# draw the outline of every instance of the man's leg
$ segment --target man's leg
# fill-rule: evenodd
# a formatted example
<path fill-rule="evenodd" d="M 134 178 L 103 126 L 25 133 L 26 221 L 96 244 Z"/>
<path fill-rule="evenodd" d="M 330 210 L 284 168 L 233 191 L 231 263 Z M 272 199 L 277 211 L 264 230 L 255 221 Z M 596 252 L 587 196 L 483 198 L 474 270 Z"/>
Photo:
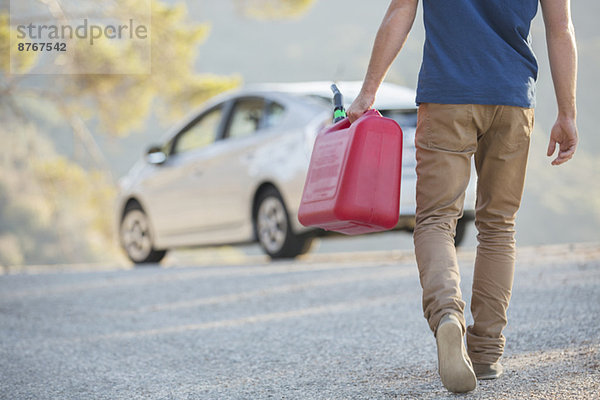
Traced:
<path fill-rule="evenodd" d="M 515 217 L 521 201 L 524 185 L 530 135 L 533 127 L 533 110 L 516 107 L 500 106 L 496 108 L 490 127 L 479 138 L 475 161 L 478 177 L 476 216 L 479 243 L 475 265 L 471 306 L 474 322 L 467 330 L 468 351 L 478 373 L 478 367 L 492 366 L 497 363 L 503 352 L 505 341 L 502 331 L 507 323 L 507 311 L 513 283 L 515 256 L 515 244 L 514 233 Z M 488 376 L 492 378 L 501 375 L 501 367 L 498 363 L 499 371 Z"/>
<path fill-rule="evenodd" d="M 415 250 L 423 293 L 423 310 L 430 327 L 436 336 L 439 372 L 442 382 L 447 389 L 454 392 L 467 392 L 476 388 L 476 378 L 465 350 L 463 338 L 465 327 L 463 312 L 464 306 L 459 286 L 460 278 L 454 243 L 455 230 L 457 221 L 462 215 L 465 192 L 470 177 L 471 157 L 477 145 L 477 133 L 472 121 L 472 105 L 421 104 L 415 141 L 417 152 L 417 187 L 416 192 L 417 200 L 416 225 L 414 235 Z"/>
<path fill-rule="evenodd" d="M 477 147 L 477 132 L 472 123 L 472 105 L 444 105 L 429 103 L 422 103 L 419 108 L 418 124 L 415 139 L 417 164 L 416 168 L 417 176 L 416 197 L 417 205 L 414 235 L 415 252 L 423 291 L 423 311 L 431 329 L 435 333 L 440 320 L 447 313 L 456 314 L 464 330 L 465 326 L 463 313 L 465 304 L 462 299 L 460 288 L 460 278 L 454 243 L 454 237 L 457 220 L 462 216 L 465 192 L 470 177 L 471 165 L 471 157 Z"/>

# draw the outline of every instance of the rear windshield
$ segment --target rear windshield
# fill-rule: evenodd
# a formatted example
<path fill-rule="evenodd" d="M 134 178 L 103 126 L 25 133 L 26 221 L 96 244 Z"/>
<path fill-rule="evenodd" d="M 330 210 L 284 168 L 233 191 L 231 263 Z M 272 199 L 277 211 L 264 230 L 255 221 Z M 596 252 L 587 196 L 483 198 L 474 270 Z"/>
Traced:
<path fill-rule="evenodd" d="M 382 116 L 395 120 L 402 127 L 416 127 L 417 123 L 417 110 L 379 110 Z"/>
<path fill-rule="evenodd" d="M 332 98 L 322 96 L 318 95 L 314 95 L 310 94 L 312 95 L 304 95 L 303 97 L 308 100 L 314 104 L 315 103 L 321 105 L 326 105 L 331 106 L 332 104 Z"/>

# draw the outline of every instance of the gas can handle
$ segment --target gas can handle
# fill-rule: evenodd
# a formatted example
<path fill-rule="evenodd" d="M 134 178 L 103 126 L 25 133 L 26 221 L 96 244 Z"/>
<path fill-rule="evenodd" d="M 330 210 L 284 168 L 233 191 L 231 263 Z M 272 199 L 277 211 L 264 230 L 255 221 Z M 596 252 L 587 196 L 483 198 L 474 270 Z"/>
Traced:
<path fill-rule="evenodd" d="M 350 121 L 346 116 L 340 120 L 327 128 L 325 132 L 326 133 L 334 132 L 339 130 L 348 129 L 351 125 Z M 374 116 L 381 117 L 381 115 L 379 111 L 375 109 L 369 109 L 360 117 L 355 122 L 355 123 L 366 117 L 370 116 Z"/>
<path fill-rule="evenodd" d="M 376 109 L 370 108 L 372 109 L 368 109 L 361 117 L 361 118 L 365 116 L 376 116 L 380 117 L 382 116 L 380 112 Z"/>

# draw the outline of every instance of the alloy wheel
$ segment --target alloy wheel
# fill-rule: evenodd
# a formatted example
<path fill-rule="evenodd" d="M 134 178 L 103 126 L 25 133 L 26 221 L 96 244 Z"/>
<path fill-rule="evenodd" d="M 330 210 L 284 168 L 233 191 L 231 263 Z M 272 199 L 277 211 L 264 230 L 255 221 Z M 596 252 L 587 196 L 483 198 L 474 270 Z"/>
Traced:
<path fill-rule="evenodd" d="M 142 262 L 148 258 L 152 251 L 152 243 L 148 220 L 146 216 L 142 211 L 134 209 L 129 211 L 125 216 L 121 225 L 121 236 L 124 248 L 131 259 L 135 262 Z"/>
<path fill-rule="evenodd" d="M 259 239 L 268 252 L 272 254 L 279 252 L 285 243 L 288 230 L 288 225 L 286 212 L 283 203 L 278 199 L 271 196 L 263 200 L 259 207 L 257 215 L 257 227 Z"/>

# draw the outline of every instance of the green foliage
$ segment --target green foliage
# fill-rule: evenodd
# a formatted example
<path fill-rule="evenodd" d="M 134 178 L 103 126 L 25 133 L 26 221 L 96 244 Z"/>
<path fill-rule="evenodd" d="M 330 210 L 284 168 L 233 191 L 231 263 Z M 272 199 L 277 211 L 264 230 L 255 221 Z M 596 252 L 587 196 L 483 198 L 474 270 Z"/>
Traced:
<path fill-rule="evenodd" d="M 113 232 L 113 201 L 115 190 L 106 162 L 96 162 L 102 157 L 92 135 L 92 130 L 112 136 L 125 136 L 136 130 L 141 130 L 152 112 L 167 118 L 178 118 L 216 94 L 240 86 L 242 79 L 238 76 L 223 76 L 196 72 L 194 66 L 198 47 L 208 36 L 211 26 L 188 21 L 185 4 L 171 5 L 159 0 L 151 0 L 150 74 L 147 70 L 148 50 L 134 41 L 99 40 L 89 47 L 82 41 L 69 41 L 69 57 L 58 58 L 54 67 L 67 74 L 46 76 L 10 75 L 10 28 L 8 13 L 0 10 L 0 116 L 3 122 L 0 128 L 0 222 L 0 265 L 66 262 L 86 262 L 94 260 L 114 260 L 119 254 Z M 258 19 L 294 17 L 307 10 L 314 0 L 260 1 L 234 1 L 245 15 Z M 59 156 L 51 140 L 49 124 L 55 127 L 71 126 L 75 147 L 86 149 L 93 161 L 86 170 L 68 158 Z M 125 22 L 147 9 L 147 0 L 122 0 L 103 4 L 96 10 L 109 20 Z M 34 72 L 42 61 L 35 51 L 13 53 L 13 65 L 20 73 Z M 99 67 L 103 74 L 86 74 L 80 72 L 97 71 Z M 125 66 L 129 74 L 115 73 L 122 71 Z M 35 104 L 35 109 L 24 105 Z"/>
<path fill-rule="evenodd" d="M 241 84 L 240 78 L 195 73 L 194 68 L 198 45 L 205 39 L 209 31 L 208 24 L 195 24 L 187 21 L 185 5 L 171 6 L 152 0 L 151 31 L 151 74 L 146 73 L 144 62 L 147 50 L 130 41 L 98 41 L 91 47 L 80 41 L 69 42 L 70 56 L 58 61 L 64 72 L 88 71 L 100 67 L 104 74 L 77 74 L 36 77 L 10 75 L 10 62 L 8 50 L 10 46 L 10 30 L 7 13 L 0 14 L 0 47 L 2 51 L 0 112 L 5 123 L 1 130 L 0 171 L 0 264 L 25 264 L 103 260 L 117 258 L 112 219 L 115 188 L 107 170 L 85 169 L 65 157 L 59 155 L 45 132 L 47 115 L 35 112 L 35 118 L 29 108 L 19 109 L 19 105 L 35 103 L 43 109 L 52 110 L 53 123 L 72 125 L 75 142 L 82 140 L 86 149 L 93 140 L 90 131 L 81 119 L 99 123 L 97 129 L 113 136 L 123 136 L 141 128 L 152 111 L 157 110 L 166 116 L 177 117 L 218 93 Z M 114 19 L 126 20 L 134 16 L 145 4 L 144 0 L 125 0 L 106 10 L 108 16 Z M 28 72 L 40 61 L 33 51 L 16 60 L 21 72 Z M 133 73 L 127 74 L 112 74 L 124 66 Z"/>
<path fill-rule="evenodd" d="M 57 75 L 52 78 L 52 91 L 46 90 L 47 79 L 40 80 L 44 83 L 40 88 L 27 79 L 16 79 L 8 74 L 10 65 L 8 58 L 10 43 L 10 29 L 6 12 L 0 14 L 0 47 L 3 57 L 0 66 L 9 90 L 1 93 L 3 98 L 15 100 L 25 92 L 29 95 L 35 95 L 58 107 L 68 118 L 73 115 L 83 116 L 99 123 L 98 130 L 114 136 L 124 136 L 133 131 L 141 130 L 151 111 L 170 119 L 178 118 L 216 94 L 240 86 L 242 79 L 238 76 L 222 76 L 196 73 L 194 69 L 198 47 L 209 35 L 210 25 L 190 22 L 187 17 L 187 10 L 184 4 L 169 5 L 159 0 L 123 0 L 115 3 L 108 3 L 99 8 L 107 18 L 125 23 L 148 9 L 148 1 L 151 5 L 150 54 L 151 73 L 147 73 L 147 49 L 134 41 L 118 41 L 102 40 L 95 42 L 93 46 L 86 46 L 87 41 L 69 41 L 69 57 L 60 58 L 58 68 L 70 75 Z M 265 19 L 297 17 L 308 10 L 315 0 L 233 0 L 240 11 L 251 18 Z M 16 57 L 16 63 L 23 72 L 29 71 L 40 61 L 34 52 L 20 52 Z M 104 74 L 76 73 L 83 71 L 97 71 L 99 68 Z M 128 74 L 111 73 L 126 70 Z"/>
<path fill-rule="evenodd" d="M 9 265 L 69 262 L 112 261 L 118 258 L 117 246 L 113 239 L 111 215 L 115 189 L 104 173 L 96 171 L 87 171 L 62 156 L 57 156 L 50 142 L 31 125 L 19 125 L 18 135 L 15 129 L 0 129 L 0 139 L 4 144 L 0 149 L 0 243 L 0 265 Z"/>
<path fill-rule="evenodd" d="M 315 2 L 315 0 L 234 0 L 236 7 L 241 14 L 254 19 L 263 20 L 291 18 L 296 18 L 304 14 Z"/>
<path fill-rule="evenodd" d="M 7 14 L 2 14 L 0 20 L 0 46 L 3 56 L 0 66 L 11 89 L 8 95 L 16 100 L 21 94 L 21 84 L 29 96 L 33 94 L 53 104 L 59 103 L 61 111 L 68 116 L 77 115 L 95 119 L 99 123 L 98 130 L 114 136 L 124 136 L 135 130 L 141 130 L 151 111 L 158 111 L 161 115 L 172 118 L 179 117 L 217 93 L 239 86 L 242 80 L 237 76 L 228 77 L 195 73 L 194 68 L 198 47 L 206 38 L 209 31 L 209 24 L 198 24 L 187 21 L 187 10 L 183 4 L 171 6 L 156 0 L 151 0 L 150 59 L 146 48 L 133 41 L 120 41 L 100 40 L 89 46 L 86 41 L 69 41 L 69 56 L 60 58 L 60 69 L 70 75 L 58 75 L 53 78 L 53 90 L 49 92 L 32 84 L 25 79 L 16 80 L 8 74 L 10 66 L 7 51 L 10 44 L 10 31 Z M 125 23 L 147 6 L 147 0 L 126 0 L 105 11 L 108 17 Z M 34 52 L 21 52 L 24 56 L 17 60 L 23 71 L 31 70 L 38 60 Z M 104 74 L 76 73 L 99 70 Z M 127 74 L 115 73 L 124 70 L 131 72 Z M 148 60 L 152 73 L 147 73 Z"/>
<path fill-rule="evenodd" d="M 118 70 L 125 66 L 132 74 L 74 75 L 65 87 L 68 99 L 78 99 L 72 106 L 79 115 L 93 115 L 98 118 L 101 130 L 115 136 L 123 136 L 135 130 L 140 130 L 152 109 L 169 118 L 179 117 L 217 93 L 236 87 L 242 82 L 239 77 L 224 77 L 194 73 L 194 63 L 197 57 L 197 48 L 206 38 L 210 27 L 206 24 L 197 24 L 187 21 L 187 11 L 184 5 L 169 6 L 157 0 L 153 0 L 151 18 L 151 73 L 146 75 L 144 61 L 146 50 L 131 42 L 126 45 L 103 42 L 90 46 L 83 46 L 79 49 L 81 56 L 73 57 L 78 64 L 76 68 L 84 71 L 101 63 L 105 71 Z M 142 6 L 143 0 L 131 0 L 120 4 L 111 14 L 126 20 Z"/>
<path fill-rule="evenodd" d="M 9 17 L 7 13 L 0 13 L 0 71 L 10 71 L 11 63 L 11 58 L 13 63 L 13 70 L 19 73 L 28 73 L 37 61 L 38 55 L 34 52 L 20 52 L 10 48 L 10 38 L 11 32 L 13 33 L 9 24 Z"/>

